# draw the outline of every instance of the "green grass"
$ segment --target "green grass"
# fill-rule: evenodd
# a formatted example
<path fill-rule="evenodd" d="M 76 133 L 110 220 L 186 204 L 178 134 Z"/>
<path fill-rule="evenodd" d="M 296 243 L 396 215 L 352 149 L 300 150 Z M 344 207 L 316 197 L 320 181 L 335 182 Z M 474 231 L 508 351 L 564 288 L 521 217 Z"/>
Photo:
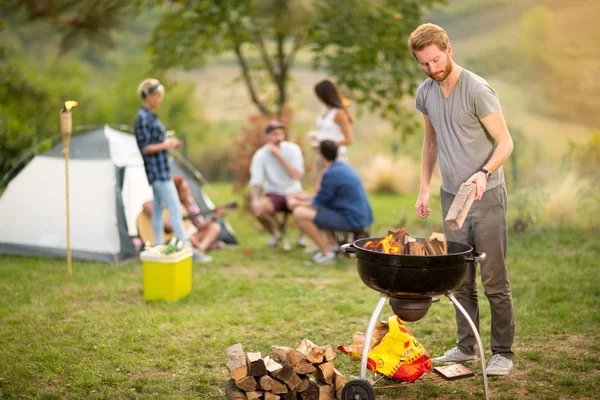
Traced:
<path fill-rule="evenodd" d="M 353 332 L 364 330 L 379 295 L 362 284 L 355 270 L 355 260 L 344 258 L 329 266 L 304 266 L 307 255 L 298 249 L 288 253 L 263 247 L 267 236 L 237 210 L 228 213 L 242 246 L 214 253 L 214 263 L 194 265 L 192 294 L 174 303 L 146 303 L 143 299 L 141 262 L 118 265 L 73 261 L 73 278 L 68 278 L 65 260 L 0 256 L 0 398 L 79 399 L 225 399 L 221 385 L 227 377 L 225 347 L 240 342 L 246 350 L 269 354 L 269 345 L 297 346 L 305 336 L 318 344 L 350 345 Z M 509 377 L 489 379 L 492 399 L 593 399 L 599 389 L 600 342 L 598 338 L 600 297 L 598 261 L 600 250 L 597 233 L 549 231 L 510 235 L 509 262 L 517 325 L 515 368 Z M 430 373 L 415 383 L 377 390 L 377 399 L 459 399 L 482 398 L 483 389 L 479 378 L 446 382 Z M 372 233 L 380 235 L 406 218 L 409 231 L 422 235 L 439 228 L 438 204 L 434 198 L 432 221 L 418 224 L 412 214 L 414 197 L 370 196 L 377 220 Z M 454 307 L 444 298 L 422 320 L 407 325 L 433 356 L 454 345 Z M 358 362 L 340 354 L 335 366 L 348 377 L 358 375 Z M 489 358 L 489 312 L 485 298 L 481 299 L 482 337 Z M 209 192 L 216 204 L 231 198 L 230 186 L 216 183 Z M 392 311 L 387 305 L 380 318 L 388 317 Z M 245 256 L 243 249 L 253 248 L 255 253 Z M 476 371 L 476 362 L 468 365 Z"/>

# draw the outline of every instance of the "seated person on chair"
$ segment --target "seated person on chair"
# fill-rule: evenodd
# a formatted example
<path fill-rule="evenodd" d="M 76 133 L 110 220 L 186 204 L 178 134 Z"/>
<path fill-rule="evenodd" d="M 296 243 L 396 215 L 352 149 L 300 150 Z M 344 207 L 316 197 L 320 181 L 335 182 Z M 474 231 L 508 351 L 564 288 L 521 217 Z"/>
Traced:
<path fill-rule="evenodd" d="M 211 261 L 213 257 L 203 254 L 208 250 L 214 248 L 218 248 L 219 244 L 216 240 L 221 231 L 221 227 L 216 221 L 223 213 L 224 209 L 217 209 L 210 218 L 205 219 L 200 215 L 195 215 L 200 213 L 200 209 L 193 197 L 188 184 L 183 176 L 174 174 L 173 179 L 183 211 L 184 225 L 187 236 L 186 238 L 196 250 L 194 258 L 198 261 Z M 152 215 L 153 205 L 153 201 L 148 201 L 143 204 L 143 212 L 147 215 Z M 165 218 L 164 232 L 169 235 L 172 231 L 172 227 L 169 220 Z"/>
<path fill-rule="evenodd" d="M 188 230 L 189 236 L 189 240 L 196 249 L 202 252 L 206 252 L 207 250 L 222 247 L 223 243 L 216 240 L 221 232 L 221 227 L 216 221 L 220 218 L 224 211 L 222 208 L 217 208 L 211 217 L 205 219 L 202 215 L 198 215 L 201 210 L 192 195 L 191 189 L 183 176 L 174 174 L 173 178 L 178 194 L 181 203 L 184 209 L 184 213 L 191 217 L 192 227 Z"/>
<path fill-rule="evenodd" d="M 252 198 L 251 208 L 254 214 L 267 231 L 271 234 L 268 244 L 275 247 L 280 242 L 280 234 L 279 225 L 275 216 L 278 211 L 287 211 L 286 195 L 302 191 L 300 180 L 304 173 L 304 162 L 300 147 L 296 144 L 285 140 L 285 128 L 279 121 L 272 121 L 265 127 L 265 132 L 268 142 L 254 153 L 250 168 L 250 180 L 249 185 Z"/>
<path fill-rule="evenodd" d="M 332 261 L 335 257 L 335 252 L 328 244 L 324 237 L 323 232 L 340 231 L 353 231 L 363 229 L 371 225 L 373 221 L 372 210 L 368 200 L 367 195 L 359 176 L 351 166 L 342 161 L 336 161 L 338 148 L 335 142 L 328 140 L 320 141 L 320 153 L 321 161 L 325 166 L 320 187 L 315 196 L 311 199 L 305 194 L 288 196 L 289 205 L 293 208 L 293 214 L 300 228 L 310 236 L 320 250 L 313 256 L 312 263 L 326 263 Z"/>

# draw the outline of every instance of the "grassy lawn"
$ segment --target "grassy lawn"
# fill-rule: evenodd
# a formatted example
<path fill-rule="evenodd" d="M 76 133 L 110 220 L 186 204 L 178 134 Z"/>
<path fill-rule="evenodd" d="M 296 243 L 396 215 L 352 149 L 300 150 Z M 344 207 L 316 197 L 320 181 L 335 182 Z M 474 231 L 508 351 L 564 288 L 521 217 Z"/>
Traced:
<path fill-rule="evenodd" d="M 267 236 L 259 232 L 254 223 L 235 210 L 228 214 L 242 246 L 217 252 L 212 263 L 194 265 L 192 294 L 175 303 L 146 303 L 143 299 L 141 262 L 115 265 L 74 261 L 72 279 L 67 277 L 65 260 L 0 256 L 0 387 L 0 398 L 81 399 L 225 399 L 221 384 L 227 377 L 225 347 L 240 342 L 246 351 L 260 351 L 267 355 L 272 344 L 296 347 L 305 336 L 320 345 L 350 345 L 353 332 L 364 331 L 379 295 L 360 282 L 353 259 L 344 258 L 329 266 L 304 266 L 307 255 L 298 248 L 288 253 L 263 247 Z M 510 235 L 509 261 L 517 324 L 515 370 L 507 377 L 490 379 L 491 399 L 595 399 L 600 388 L 600 343 L 599 339 L 600 275 L 598 264 L 600 249 L 597 232 L 564 232 L 551 231 Z M 445 382 L 432 373 L 413 383 L 376 391 L 378 399 L 467 399 L 484 397 L 480 378 Z M 377 221 L 371 234 L 378 235 L 403 222 L 416 236 L 439 229 L 438 205 L 432 207 L 436 215 L 428 223 L 417 223 L 411 213 L 415 198 L 370 195 Z M 453 346 L 455 338 L 454 309 L 444 297 L 421 321 L 406 324 L 433 356 Z M 358 375 L 359 363 L 338 352 L 336 367 L 349 378 Z M 485 298 L 481 299 L 482 337 L 489 360 L 489 312 Z M 228 185 L 214 185 L 209 192 L 216 204 L 231 198 Z M 381 320 L 392 314 L 386 305 Z M 250 247 L 255 251 L 248 256 L 243 252 Z M 478 370 L 478 363 L 470 363 L 472 370 Z"/>

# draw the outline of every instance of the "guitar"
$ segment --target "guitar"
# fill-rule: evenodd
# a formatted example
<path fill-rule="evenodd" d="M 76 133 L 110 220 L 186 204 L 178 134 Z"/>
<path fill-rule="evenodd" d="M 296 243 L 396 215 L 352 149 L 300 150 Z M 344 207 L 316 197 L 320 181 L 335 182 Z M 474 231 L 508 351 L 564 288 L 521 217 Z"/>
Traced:
<path fill-rule="evenodd" d="M 155 245 L 152 224 L 151 215 L 148 215 L 142 211 L 138 216 L 137 219 L 138 234 L 143 243 L 150 242 L 153 247 Z M 225 210 L 237 208 L 237 202 L 229 202 L 217 207 L 213 209 L 202 210 L 197 213 L 189 214 L 186 209 L 182 206 L 182 215 L 184 222 L 184 228 L 186 232 L 192 227 L 192 219 L 198 216 L 202 216 L 214 213 L 219 210 Z M 163 239 L 163 243 L 167 243 L 175 234 L 172 232 L 164 232 Z M 163 211 L 163 219 L 165 222 L 169 221 L 169 214 L 166 208 Z"/>

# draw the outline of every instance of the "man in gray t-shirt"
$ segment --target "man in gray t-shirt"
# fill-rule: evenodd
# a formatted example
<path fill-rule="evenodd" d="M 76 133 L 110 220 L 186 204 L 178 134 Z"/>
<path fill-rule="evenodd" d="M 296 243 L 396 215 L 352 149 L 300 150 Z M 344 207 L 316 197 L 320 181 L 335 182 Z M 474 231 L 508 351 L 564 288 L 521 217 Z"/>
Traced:
<path fill-rule="evenodd" d="M 452 49 L 445 31 L 435 24 L 422 24 L 411 34 L 408 43 L 413 55 L 429 78 L 417 89 L 416 108 L 423 113 L 425 130 L 422 154 L 420 193 L 415 207 L 418 218 L 429 217 L 429 189 L 433 171 L 438 160 L 442 176 L 441 199 L 444 220 L 461 184 L 473 184 L 476 188 L 475 200 L 462 227 L 453 231 L 444 225 L 447 240 L 471 245 L 476 252 L 486 253 L 487 257 L 481 264 L 481 278 L 491 308 L 491 348 L 494 355 L 485 371 L 489 375 L 507 375 L 513 367 L 514 313 L 506 263 L 507 236 L 506 221 L 506 190 L 502 165 L 512 152 L 513 142 L 506 126 L 497 95 L 484 79 L 454 63 L 452 59 Z M 457 310 L 456 314 L 458 339 L 457 345 L 442 356 L 432 359 L 436 363 L 476 360 L 476 339 L 466 318 Z M 461 286 L 454 291 L 454 295 L 467 312 L 479 331 L 479 314 L 476 275 L 476 268 L 473 264 Z"/>

